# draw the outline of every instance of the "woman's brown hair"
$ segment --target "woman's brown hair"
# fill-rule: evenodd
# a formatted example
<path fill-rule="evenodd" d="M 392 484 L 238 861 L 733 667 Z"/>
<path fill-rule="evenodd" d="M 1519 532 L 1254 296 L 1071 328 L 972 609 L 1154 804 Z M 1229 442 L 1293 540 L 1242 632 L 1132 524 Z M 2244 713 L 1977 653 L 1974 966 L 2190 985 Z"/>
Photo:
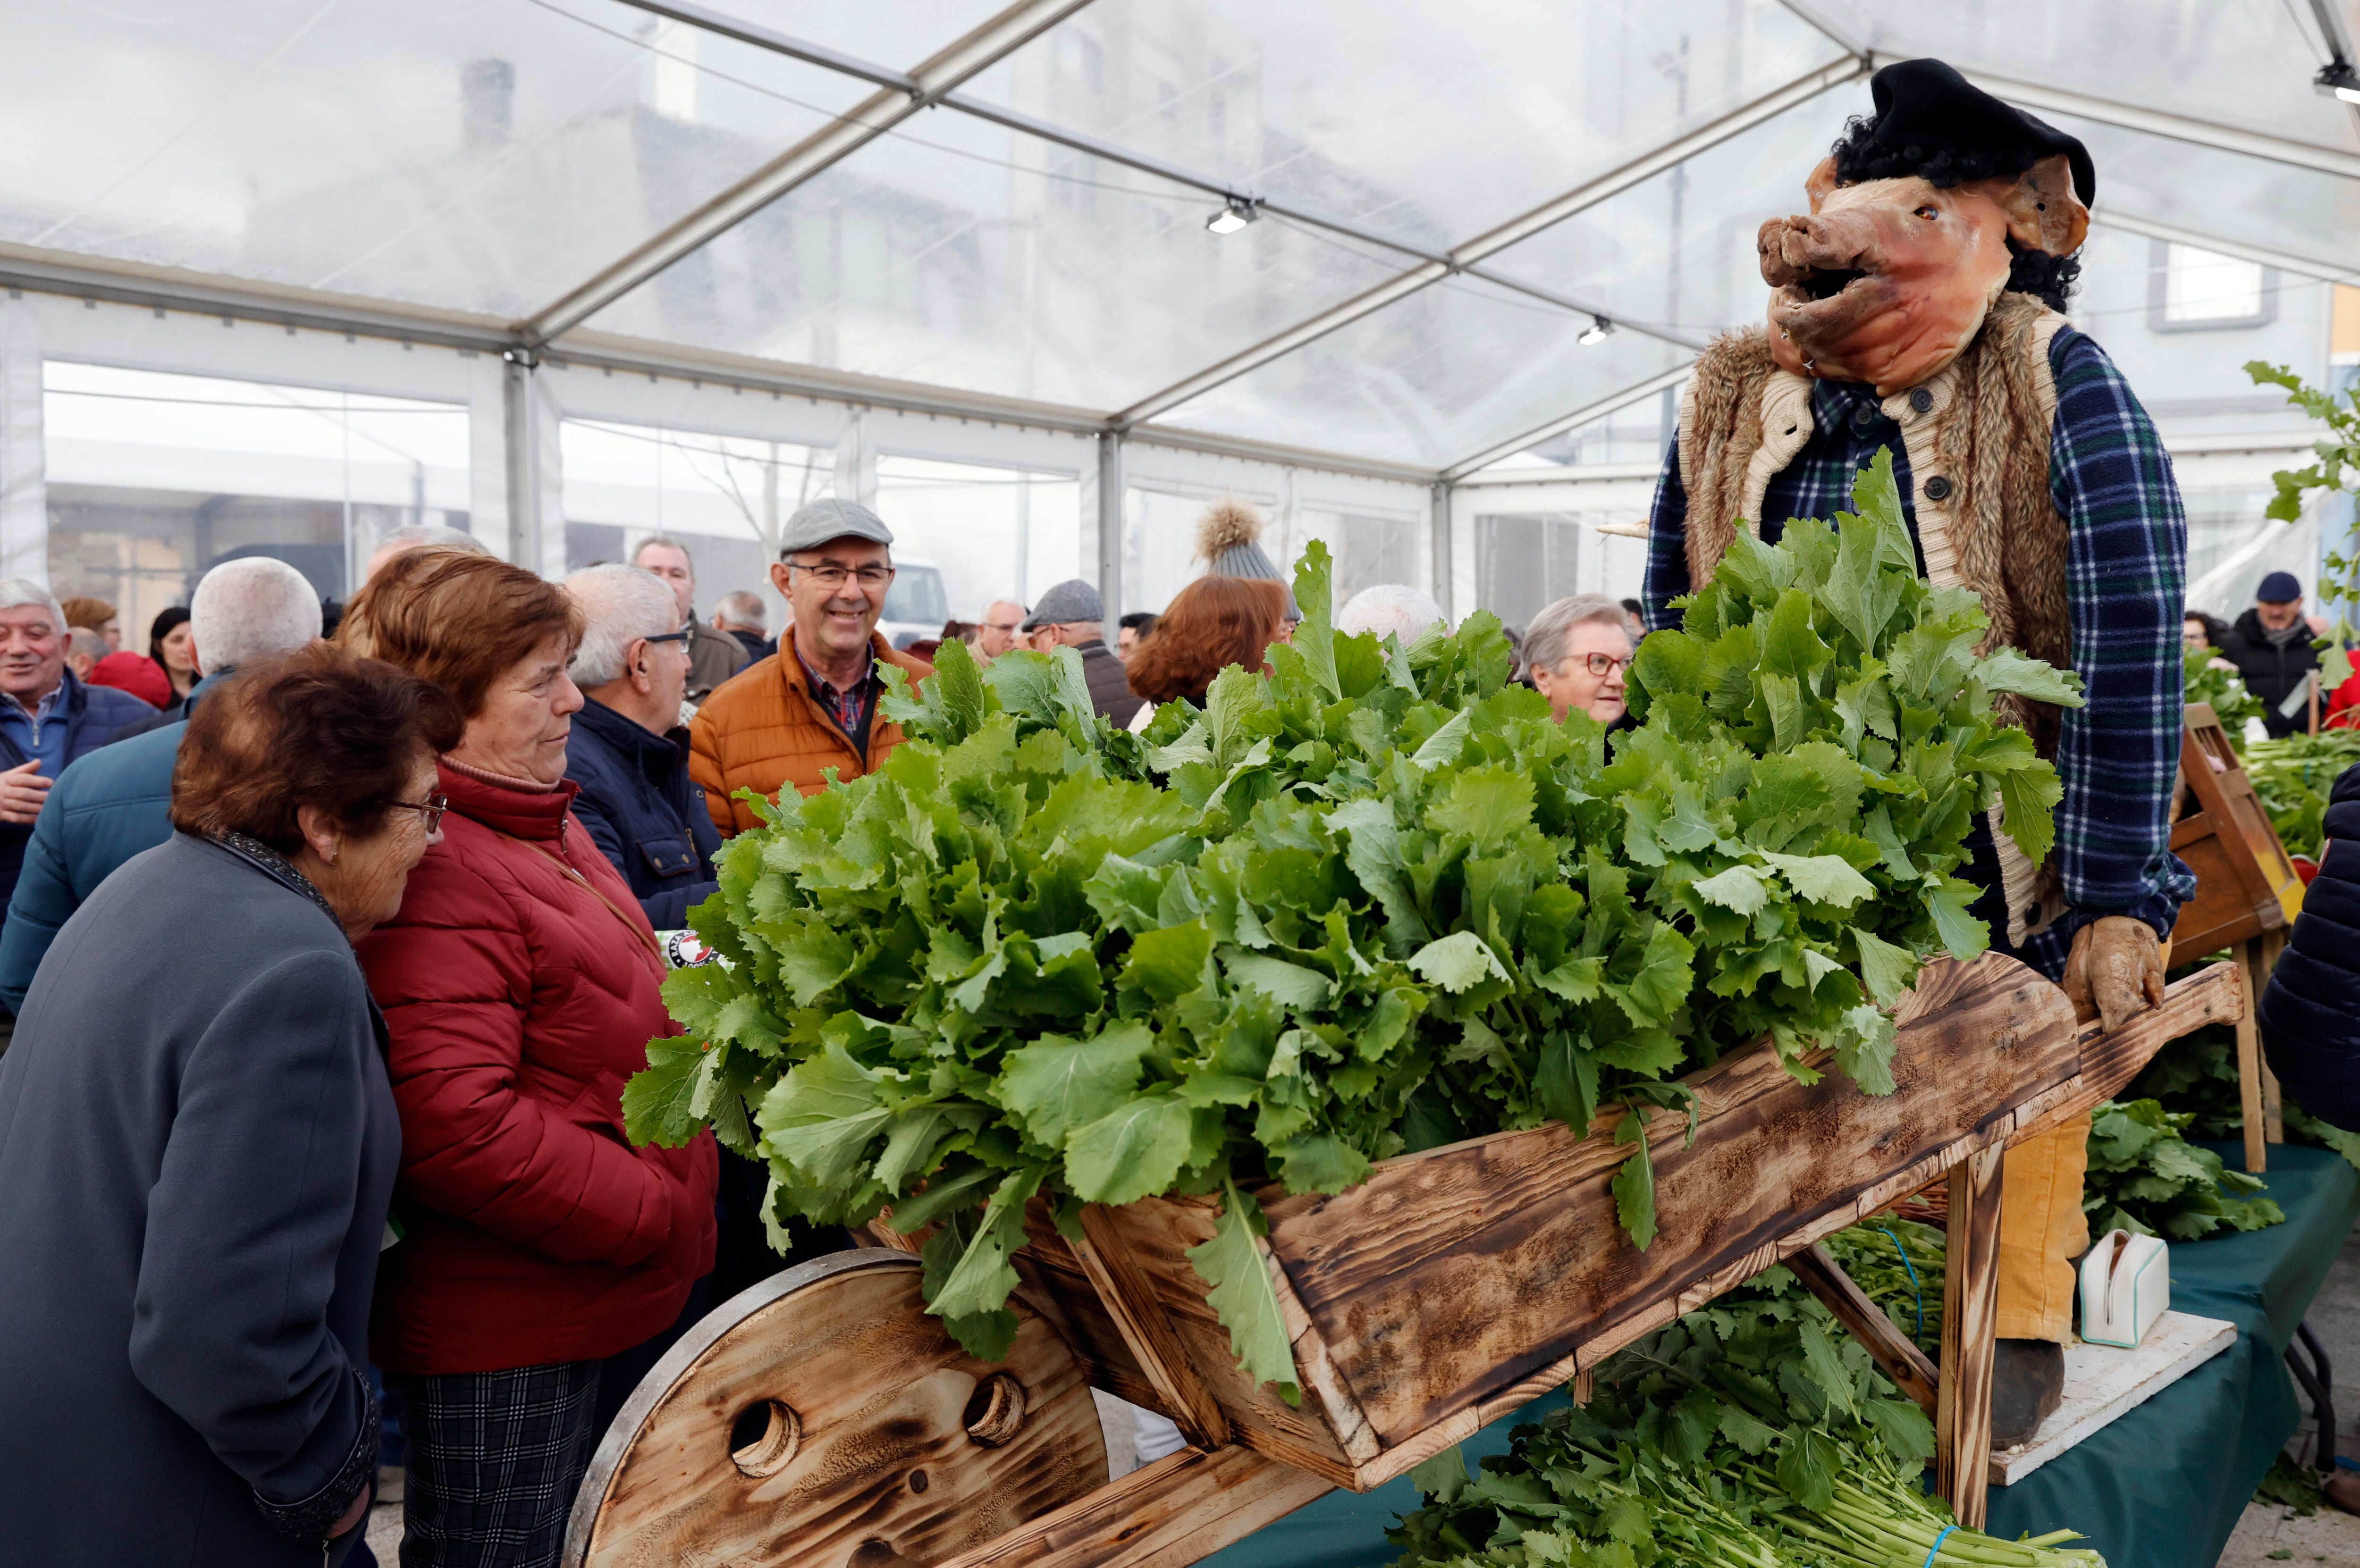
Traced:
<path fill-rule="evenodd" d="M 425 548 L 406 552 L 387 562 L 353 599 L 338 629 L 336 642 L 355 654 L 389 661 L 441 687 L 454 698 L 464 719 L 480 713 L 493 684 L 554 634 L 565 635 L 569 658 L 584 634 L 583 614 L 569 594 L 530 572 L 483 555 Z"/>
<path fill-rule="evenodd" d="M 410 782 L 421 762 L 457 746 L 464 727 L 457 704 L 445 691 L 394 665 L 317 642 L 279 658 L 243 664 L 233 677 L 207 690 L 195 706 L 178 752 L 169 816 L 175 828 L 204 837 L 240 832 L 291 856 L 304 844 L 296 813 L 311 805 L 341 831 L 356 838 L 371 836 Z"/>
<path fill-rule="evenodd" d="M 1210 683 L 1222 669 L 1233 663 L 1255 671 L 1265 668 L 1267 649 L 1283 626 L 1287 603 L 1284 588 L 1273 581 L 1206 575 L 1183 587 L 1158 621 L 1152 635 L 1132 653 L 1126 675 L 1133 693 L 1158 702 L 1180 699 L 1201 703 Z"/>

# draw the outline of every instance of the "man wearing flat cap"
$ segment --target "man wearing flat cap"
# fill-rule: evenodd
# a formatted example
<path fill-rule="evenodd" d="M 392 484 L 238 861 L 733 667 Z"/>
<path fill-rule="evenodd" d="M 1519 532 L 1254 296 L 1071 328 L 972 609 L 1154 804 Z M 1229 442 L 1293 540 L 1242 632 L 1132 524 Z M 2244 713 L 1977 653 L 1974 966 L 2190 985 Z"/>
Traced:
<path fill-rule="evenodd" d="M 1074 578 L 1049 589 L 1021 629 L 1027 645 L 1045 654 L 1063 645 L 1075 648 L 1082 659 L 1094 708 L 1099 716 L 1127 729 L 1142 702 L 1130 689 L 1122 662 L 1104 641 L 1104 605 L 1098 589 L 1083 580 Z"/>
<path fill-rule="evenodd" d="M 2258 585 L 2254 604 L 2239 615 L 2219 651 L 2236 667 L 2250 693 L 2262 704 L 2264 724 L 2272 738 L 2284 737 L 2308 726 L 2311 673 L 2320 668 L 2320 655 L 2311 646 L 2318 633 L 2303 615 L 2303 590 L 2293 573 L 2276 570 L 2267 574 Z"/>
<path fill-rule="evenodd" d="M 757 662 L 722 687 L 698 711 L 691 728 L 691 775 L 703 788 L 715 823 L 725 837 L 759 825 L 753 811 L 732 795 L 747 786 L 771 799 L 789 786 L 808 796 L 825 787 L 827 768 L 847 781 L 877 768 L 902 738 L 900 727 L 878 713 L 884 665 L 898 667 L 914 682 L 933 672 L 931 665 L 893 649 L 875 629 L 893 579 L 890 531 L 873 510 L 852 501 L 825 497 L 802 506 L 788 520 L 779 561 L 770 568 L 771 581 L 788 603 L 791 617 L 775 655 Z"/>
<path fill-rule="evenodd" d="M 1775 542 L 1788 517 L 1830 517 L 1848 509 L 1854 475 L 1886 449 L 1927 580 L 1975 592 L 1991 622 L 1985 649 L 2007 645 L 2081 675 L 2086 705 L 2071 710 L 2002 697 L 2003 716 L 2027 729 L 2062 782 L 2052 855 L 2036 866 L 1989 820 L 1976 823 L 1963 876 L 1978 884 L 1993 944 L 2063 985 L 2082 1016 L 2116 1028 L 2163 995 L 2162 944 L 2194 879 L 2169 849 L 2169 804 L 2183 729 L 2180 645 L 2186 528 L 2170 464 L 2143 409 L 2106 354 L 2060 314 L 2079 270 L 2095 171 L 2078 140 L 1983 93 L 1940 60 L 1888 65 L 1873 78 L 1874 114 L 1856 120 L 1806 180 L 1809 214 L 1768 221 L 1758 236 L 1762 272 L 1773 289 L 1768 322 L 1710 344 L 1689 381 L 1653 511 L 1645 598 L 1650 627 L 1678 624 L 1671 600 L 1708 583 L 1740 527 Z M 2089 1117 L 2012 1147 L 2004 1166 L 1994 1440 L 1999 1447 L 2027 1438 L 2058 1399 L 2076 1279 L 2068 1259 L 2088 1247 L 2080 1204 Z"/>

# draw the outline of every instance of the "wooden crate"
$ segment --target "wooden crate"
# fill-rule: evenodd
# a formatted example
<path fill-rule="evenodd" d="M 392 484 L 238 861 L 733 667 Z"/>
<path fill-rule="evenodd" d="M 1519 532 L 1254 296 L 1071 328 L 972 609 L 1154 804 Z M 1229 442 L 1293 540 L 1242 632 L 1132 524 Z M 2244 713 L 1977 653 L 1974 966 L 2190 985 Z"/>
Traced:
<path fill-rule="evenodd" d="M 1155 1199 L 1092 1214 L 1092 1240 L 1076 1248 L 1039 1219 L 1017 1261 L 1029 1293 L 1115 1393 L 1171 1412 L 1192 1434 L 1229 1441 L 1356 1491 L 1374 1487 L 1751 1275 L 2019 1134 L 2087 1108 L 2126 1082 L 2163 1040 L 2234 1014 L 2243 994 L 2230 964 L 2179 985 L 2167 1007 L 2110 1042 L 2078 1026 L 2061 991 L 2015 961 L 1990 955 L 1973 964 L 1930 964 L 1901 1011 L 1895 1095 L 1871 1098 L 1841 1073 L 1797 1083 L 1764 1044 L 1690 1076 L 1702 1113 L 1692 1145 L 1684 1114 L 1648 1112 L 1660 1234 L 1644 1253 L 1616 1226 L 1608 1182 L 1630 1151 L 1612 1140 L 1623 1111 L 1602 1114 L 1585 1137 L 1555 1123 L 1379 1162 L 1367 1181 L 1336 1197 L 1259 1193 L 1272 1225 L 1262 1247 L 1291 1332 L 1305 1399 L 1296 1409 L 1241 1375 L 1185 1250 L 1213 1236 L 1213 1200 Z M 1142 1322 L 1170 1340 L 1142 1354 Z"/>
<path fill-rule="evenodd" d="M 2181 908 L 2171 936 L 2172 951 L 2192 959 L 2291 925 L 2302 901 L 2302 885 L 2216 715 L 2207 703 L 2186 708 L 2180 779 L 2191 811 L 2172 824 L 2169 846 L 2197 876 L 2196 895 Z"/>

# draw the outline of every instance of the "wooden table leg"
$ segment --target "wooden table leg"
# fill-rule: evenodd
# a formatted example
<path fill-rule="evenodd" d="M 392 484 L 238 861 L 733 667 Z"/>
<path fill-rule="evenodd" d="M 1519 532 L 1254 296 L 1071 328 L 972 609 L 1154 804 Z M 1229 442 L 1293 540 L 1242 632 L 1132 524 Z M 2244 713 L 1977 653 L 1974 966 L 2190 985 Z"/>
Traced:
<path fill-rule="evenodd" d="M 2283 1101 L 2278 1080 L 2259 1049 L 2256 1025 L 2256 1053 L 2262 1083 L 2263 1123 L 2266 1144 L 2284 1144 Z M 2258 972 L 2253 975 L 2249 991 L 2256 1007 L 2261 995 L 2287 943 L 2289 932 L 2282 929 L 2265 932 L 2258 940 Z"/>
<path fill-rule="evenodd" d="M 1997 1251 L 2004 1147 L 1997 1145 L 1973 1154 L 1950 1172 L 1950 1214 L 1936 1430 L 1937 1489 L 1948 1499 L 1961 1525 L 1980 1530 L 1984 1524 L 1991 1436 L 1992 1378 L 1995 1349 Z"/>
<path fill-rule="evenodd" d="M 2262 977 L 2256 942 L 2251 940 L 2235 944 L 2234 953 L 2245 982 L 2245 1006 L 2235 1026 L 2237 1060 L 2245 1171 L 2259 1174 L 2267 1170 L 2264 1082 L 2256 1014 Z"/>

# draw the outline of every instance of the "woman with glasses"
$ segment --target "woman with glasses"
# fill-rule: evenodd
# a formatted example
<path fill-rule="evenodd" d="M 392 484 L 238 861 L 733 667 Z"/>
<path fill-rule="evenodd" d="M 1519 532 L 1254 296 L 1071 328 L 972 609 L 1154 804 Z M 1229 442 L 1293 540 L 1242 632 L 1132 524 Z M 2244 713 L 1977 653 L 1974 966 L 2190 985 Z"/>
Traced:
<path fill-rule="evenodd" d="M 371 1301 L 403 1139 L 383 1057 L 383 1033 L 354 949 L 401 906 L 411 873 L 437 841 L 436 754 L 460 743 L 462 719 L 447 695 L 395 667 L 317 644 L 278 659 L 254 661 L 208 692 L 180 742 L 168 840 L 126 862 L 62 924 L 32 985 L 0 1072 L 0 1512 L 8 1562 L 108 1567 L 166 1562 L 202 1568 L 338 1563 L 354 1555 L 376 1473 L 380 1422 L 366 1370 Z"/>
<path fill-rule="evenodd" d="M 1634 651 L 1622 603 L 1603 594 L 1579 594 L 1555 601 L 1537 614 L 1524 633 L 1524 651 L 1529 665 L 1531 681 L 1550 702 L 1558 720 L 1578 710 L 1601 724 L 1614 725 L 1627 715 L 1623 681 Z"/>
<path fill-rule="evenodd" d="M 444 838 L 413 875 L 399 912 L 361 943 L 360 961 L 390 1029 L 390 1075 L 403 1138 L 397 1213 L 407 1231 L 382 1263 L 371 1337 L 376 1357 L 406 1398 L 405 1566 L 556 1563 L 571 1500 L 595 1448 L 603 1364 L 672 1329 L 715 1256 L 716 1153 L 707 1133 L 681 1149 L 634 1148 L 625 1135 L 619 1096 L 652 1039 L 676 1033 L 659 994 L 665 969 L 642 907 L 569 810 L 578 789 L 565 776 L 569 741 L 585 700 L 567 672 L 583 637 L 582 611 L 562 588 L 490 557 L 421 550 L 391 561 L 351 603 L 338 637 L 441 687 L 464 714 L 464 730 L 439 759 Z"/>

